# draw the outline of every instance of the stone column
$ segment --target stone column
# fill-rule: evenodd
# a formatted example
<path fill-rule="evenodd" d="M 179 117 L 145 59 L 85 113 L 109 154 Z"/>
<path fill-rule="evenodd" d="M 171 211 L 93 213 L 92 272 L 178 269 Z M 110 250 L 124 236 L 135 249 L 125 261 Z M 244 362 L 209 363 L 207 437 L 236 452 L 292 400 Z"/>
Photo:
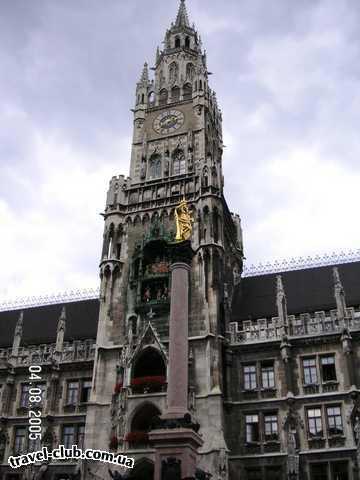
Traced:
<path fill-rule="evenodd" d="M 167 409 L 164 415 L 153 424 L 153 429 L 149 433 L 149 438 L 155 450 L 155 459 L 154 480 L 177 480 L 194 479 L 198 458 L 198 449 L 204 443 L 198 432 L 200 425 L 193 421 L 188 410 L 188 391 L 189 387 L 188 376 L 188 341 L 189 275 L 191 260 L 193 253 L 190 242 L 184 242 L 169 247 L 173 261 L 171 268 L 171 297 L 169 335 L 169 357 L 167 403 Z"/>
<path fill-rule="evenodd" d="M 171 274 L 171 299 L 170 314 L 169 337 L 169 358 L 168 381 L 168 388 L 167 392 L 168 406 L 167 411 L 164 417 L 172 418 L 183 417 L 188 411 L 188 310 L 189 282 L 189 276 L 190 266 L 182 262 L 176 262 L 170 266 Z"/>

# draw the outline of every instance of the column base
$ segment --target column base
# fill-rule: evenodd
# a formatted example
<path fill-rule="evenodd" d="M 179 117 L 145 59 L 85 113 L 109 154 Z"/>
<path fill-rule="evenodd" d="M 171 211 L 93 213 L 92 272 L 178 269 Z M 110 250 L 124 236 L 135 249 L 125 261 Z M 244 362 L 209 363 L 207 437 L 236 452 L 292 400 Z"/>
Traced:
<path fill-rule="evenodd" d="M 190 428 L 178 427 L 180 428 L 165 428 L 153 430 L 149 432 L 149 439 L 156 451 L 155 456 L 155 463 L 154 480 L 175 480 L 194 479 L 198 461 L 198 448 L 203 445 L 203 441 L 199 434 Z"/>

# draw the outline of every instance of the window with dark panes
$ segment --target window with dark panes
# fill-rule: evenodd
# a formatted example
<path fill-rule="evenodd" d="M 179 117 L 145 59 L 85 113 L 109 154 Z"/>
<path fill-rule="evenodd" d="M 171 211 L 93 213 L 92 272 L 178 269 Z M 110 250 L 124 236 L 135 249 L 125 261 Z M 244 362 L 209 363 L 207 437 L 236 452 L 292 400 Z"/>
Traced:
<path fill-rule="evenodd" d="M 75 427 L 72 425 L 68 425 L 63 427 L 62 436 L 62 443 L 65 447 L 66 448 L 71 448 L 75 443 Z"/>
<path fill-rule="evenodd" d="M 311 480 L 330 480 L 328 476 L 328 465 L 324 463 L 325 464 L 315 464 L 311 465 L 310 472 L 311 470 Z"/>
<path fill-rule="evenodd" d="M 336 373 L 335 361 L 335 357 L 334 355 L 331 355 L 327 356 L 321 357 L 320 361 L 321 365 L 322 379 L 323 382 L 331 381 L 335 381 L 337 380 Z"/>
<path fill-rule="evenodd" d="M 261 369 L 262 387 L 266 389 L 274 388 L 275 386 L 275 379 L 274 364 L 272 363 L 261 364 Z"/>
<path fill-rule="evenodd" d="M 30 386 L 27 384 L 22 384 L 21 386 L 20 403 L 20 407 L 26 408 L 29 404 L 29 392 Z"/>
<path fill-rule="evenodd" d="M 31 452 L 37 451 L 41 449 L 41 441 L 42 435 L 41 433 L 41 438 L 37 438 L 33 440 L 31 439 L 30 439 L 29 435 L 30 433 L 28 429 L 27 436 L 29 438 L 28 443 L 28 451 Z"/>
<path fill-rule="evenodd" d="M 323 427 L 322 422 L 321 409 L 319 408 L 309 408 L 307 411 L 308 424 L 308 428 L 309 436 L 312 437 L 321 437 L 323 434 Z"/>
<path fill-rule="evenodd" d="M 348 462 L 333 462 L 331 464 L 332 480 L 349 480 L 349 469 Z"/>
<path fill-rule="evenodd" d="M 92 385 L 92 381 L 90 380 L 85 380 L 82 382 L 81 397 L 81 402 L 84 403 L 89 402 L 90 400 L 91 389 Z"/>
<path fill-rule="evenodd" d="M 277 415 L 273 413 L 268 413 L 270 414 L 264 414 L 264 421 L 265 439 L 266 441 L 277 440 L 278 438 L 278 422 Z"/>
<path fill-rule="evenodd" d="M 311 357 L 313 358 L 306 358 L 302 360 L 303 366 L 304 384 L 307 385 L 316 384 L 318 381 L 317 376 L 316 361 L 315 357 Z"/>
<path fill-rule="evenodd" d="M 256 372 L 256 365 L 247 365 L 243 367 L 244 383 L 244 389 L 247 390 L 252 390 L 256 388 L 257 387 Z"/>
<path fill-rule="evenodd" d="M 247 443 L 258 442 L 259 440 L 259 417 L 256 413 L 255 415 L 246 415 L 245 419 L 246 427 L 246 441 Z"/>
<path fill-rule="evenodd" d="M 260 468 L 250 468 L 246 469 L 246 480 L 263 480 L 262 473 Z"/>
<path fill-rule="evenodd" d="M 282 475 L 282 469 L 279 465 L 279 467 L 274 467 L 276 466 L 272 467 L 267 467 L 265 471 L 265 480 L 279 480 L 283 478 Z"/>
<path fill-rule="evenodd" d="M 14 451 L 15 455 L 25 453 L 26 447 L 27 429 L 24 427 L 16 427 L 15 429 L 14 442 Z"/>
<path fill-rule="evenodd" d="M 343 426 L 342 421 L 341 410 L 340 406 L 328 406 L 326 409 L 327 414 L 328 430 L 329 435 L 341 435 L 343 432 Z"/>
<path fill-rule="evenodd" d="M 66 401 L 67 405 L 75 405 L 78 403 L 79 391 L 79 382 L 77 381 L 69 381 L 67 385 L 67 392 Z"/>
<path fill-rule="evenodd" d="M 84 445 L 85 429 L 85 425 L 80 425 L 79 427 L 78 425 L 77 438 L 77 444 L 78 448 L 79 448 L 83 449 Z"/>

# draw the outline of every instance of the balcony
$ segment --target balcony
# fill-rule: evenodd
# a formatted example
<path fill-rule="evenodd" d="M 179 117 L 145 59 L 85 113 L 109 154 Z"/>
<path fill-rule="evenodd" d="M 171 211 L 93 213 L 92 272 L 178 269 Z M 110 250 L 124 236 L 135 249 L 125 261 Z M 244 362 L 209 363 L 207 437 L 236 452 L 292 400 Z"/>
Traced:
<path fill-rule="evenodd" d="M 167 385 L 165 376 L 147 376 L 141 377 L 133 378 L 131 382 L 131 390 L 132 394 L 138 394 L 159 393 L 166 392 Z"/>
<path fill-rule="evenodd" d="M 332 334 L 340 334 L 345 328 L 351 331 L 360 330 L 360 310 L 356 310 L 352 307 L 347 309 L 347 314 L 346 318 L 338 318 L 336 309 L 328 312 L 322 311 L 311 313 L 305 313 L 297 315 L 289 315 L 285 324 L 282 324 L 279 317 L 265 318 L 254 320 L 249 320 L 241 322 L 231 322 L 227 334 L 231 344 L 235 345 L 240 344 L 275 341 L 281 341 L 284 335 L 288 337 L 295 337 L 314 336 Z"/>

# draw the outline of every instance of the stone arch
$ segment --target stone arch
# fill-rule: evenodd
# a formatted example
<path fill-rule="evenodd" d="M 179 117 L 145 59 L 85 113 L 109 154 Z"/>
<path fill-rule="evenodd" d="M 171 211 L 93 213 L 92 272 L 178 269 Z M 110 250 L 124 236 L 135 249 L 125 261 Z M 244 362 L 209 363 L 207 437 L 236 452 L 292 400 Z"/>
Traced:
<path fill-rule="evenodd" d="M 180 89 L 176 84 L 171 90 L 171 101 L 174 102 L 179 101 L 180 99 Z"/>
<path fill-rule="evenodd" d="M 168 100 L 168 90 L 164 88 L 164 89 L 161 90 L 159 94 L 159 105 L 162 106 L 167 104 Z"/>
<path fill-rule="evenodd" d="M 172 169 L 172 175 L 178 175 L 186 173 L 186 163 L 184 151 L 181 149 L 176 149 L 173 153 L 172 158 L 173 156 Z"/>
<path fill-rule="evenodd" d="M 144 457 L 136 461 L 135 465 L 131 472 L 129 476 L 129 480 L 153 480 L 154 476 L 154 463 L 149 459 Z"/>
<path fill-rule="evenodd" d="M 149 401 L 145 401 L 136 407 L 130 416 L 128 424 L 128 433 L 125 437 L 125 440 L 129 443 L 131 447 L 136 448 L 143 447 L 147 447 L 149 442 L 147 436 L 148 433 L 151 429 L 152 423 L 154 418 L 160 416 L 161 412 L 158 407 Z"/>
<path fill-rule="evenodd" d="M 170 83 L 174 83 L 177 82 L 178 78 L 179 68 L 177 62 L 172 62 L 169 66 L 169 81 Z"/>
<path fill-rule="evenodd" d="M 176 48 L 180 48 L 181 46 L 181 40 L 179 36 L 177 36 L 175 37 L 174 46 Z"/>
<path fill-rule="evenodd" d="M 192 98 L 192 87 L 191 83 L 186 83 L 183 88 L 183 99 L 186 100 L 191 100 Z"/>
<path fill-rule="evenodd" d="M 150 106 L 154 106 L 155 104 L 155 92 L 153 91 L 149 93 L 148 98 L 148 102 Z"/>
<path fill-rule="evenodd" d="M 205 166 L 203 169 L 202 174 L 202 178 L 201 183 L 202 181 L 202 187 L 207 188 L 209 185 L 209 175 L 208 168 Z"/>
<path fill-rule="evenodd" d="M 143 217 L 142 219 L 142 223 L 145 227 L 150 221 L 150 219 L 149 214 L 146 213 Z"/>
<path fill-rule="evenodd" d="M 186 48 L 190 48 L 191 40 L 190 42 L 190 37 L 188 36 L 186 36 L 185 41 L 185 46 Z"/>
<path fill-rule="evenodd" d="M 150 157 L 149 162 L 149 179 L 153 179 L 160 178 L 161 176 L 162 164 L 161 160 L 161 156 L 158 154 L 154 154 Z"/>
<path fill-rule="evenodd" d="M 138 215 L 137 214 L 134 220 L 134 226 L 137 226 L 141 224 L 141 217 Z"/>
<path fill-rule="evenodd" d="M 167 361 L 162 351 L 154 346 L 146 346 L 144 349 L 140 350 L 132 362 L 131 374 L 131 378 L 147 377 L 154 376 L 166 376 L 166 369 Z"/>

